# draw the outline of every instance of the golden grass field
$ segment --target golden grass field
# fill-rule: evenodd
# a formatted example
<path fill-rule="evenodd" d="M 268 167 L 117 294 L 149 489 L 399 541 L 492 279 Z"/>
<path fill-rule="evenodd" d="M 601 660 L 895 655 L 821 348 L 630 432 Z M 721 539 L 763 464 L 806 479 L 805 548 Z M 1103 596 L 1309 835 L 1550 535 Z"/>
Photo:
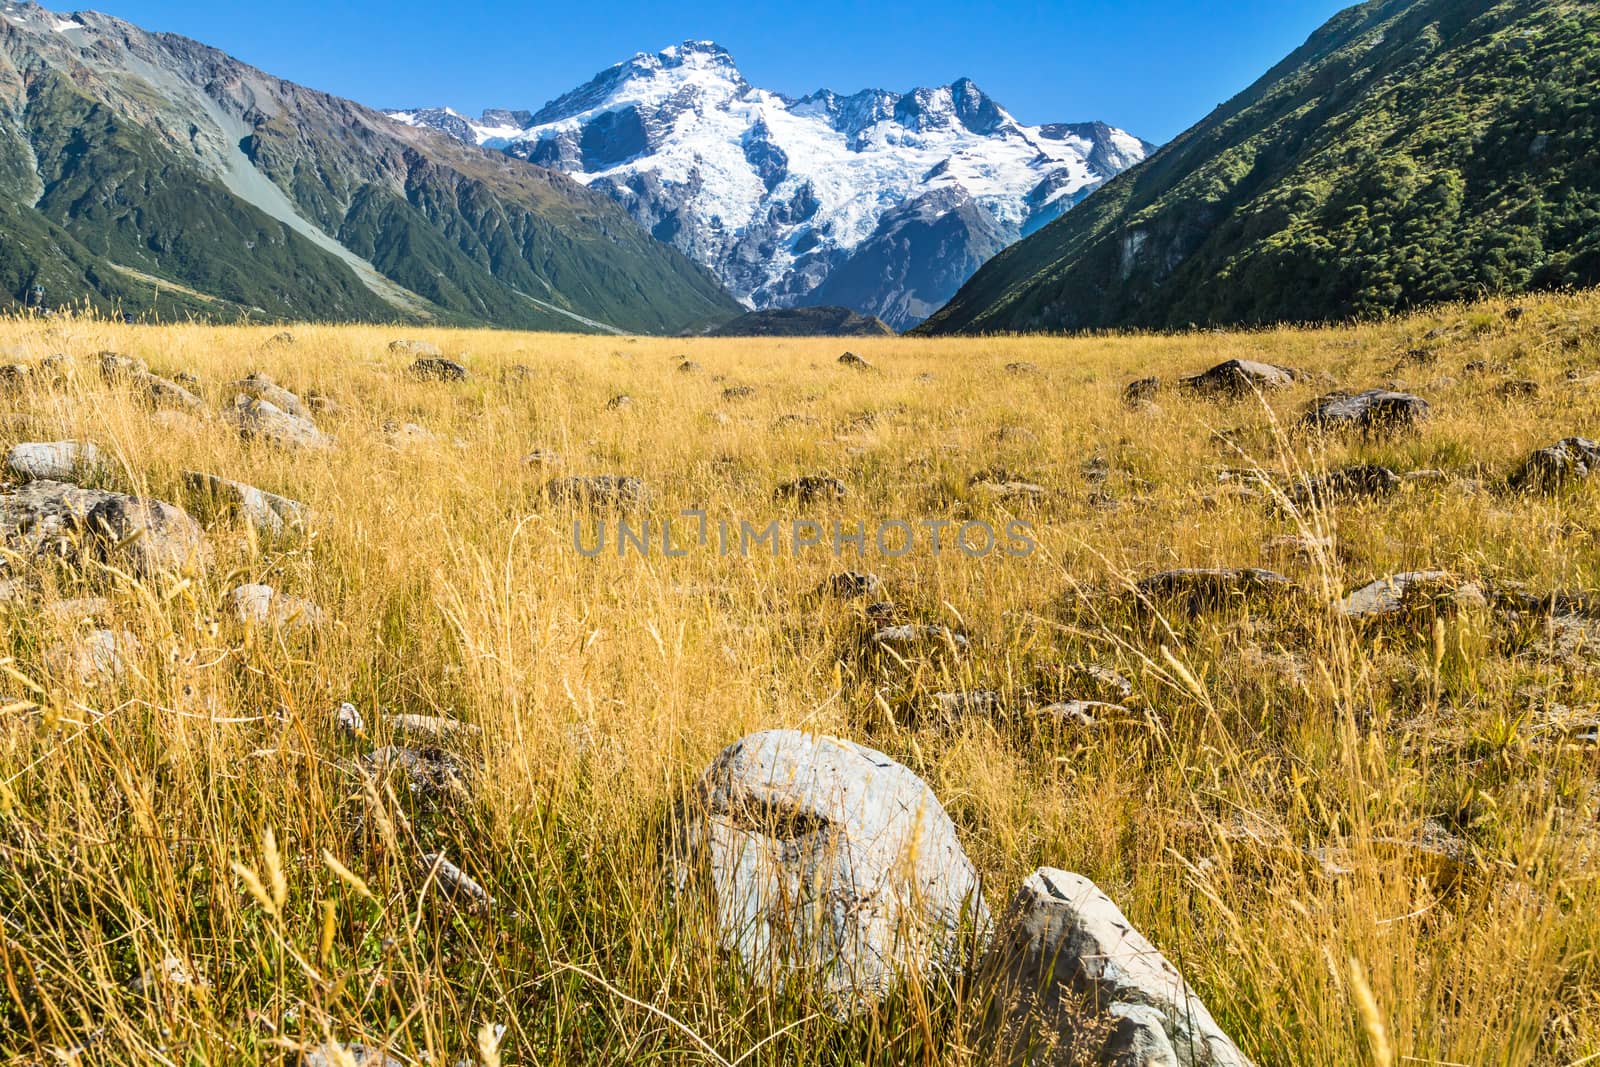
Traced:
<path fill-rule="evenodd" d="M 6 362 L 75 356 L 67 385 L 25 384 L 6 399 L 3 442 L 93 440 L 115 460 L 100 482 L 186 506 L 207 525 L 213 559 L 181 580 L 141 583 L 85 560 L 44 565 L 13 557 L 0 718 L 0 1061 L 28 1063 L 279 1063 L 329 1038 L 383 1047 L 402 1064 L 990 1064 L 969 990 L 912 988 L 850 1025 L 833 1021 L 802 989 L 773 993 L 737 978 L 673 885 L 662 850 L 676 800 L 723 746 L 760 727 L 801 726 L 877 746 L 925 777 L 951 814 L 997 913 L 1026 874 L 1043 863 L 1087 874 L 1178 966 L 1242 1049 L 1260 1064 L 1574 1064 L 1600 1061 L 1600 749 L 1581 732 L 1600 719 L 1600 650 L 1554 647 L 1546 620 L 1478 610 L 1373 632 L 1337 621 L 1328 608 L 1341 593 L 1393 572 L 1436 568 L 1538 591 L 1600 589 L 1600 492 L 1515 496 L 1499 485 L 1532 449 L 1600 428 L 1600 294 L 1532 299 L 1514 322 L 1497 302 L 1364 327 L 1122 338 L 694 340 L 303 326 L 282 346 L 267 328 L 0 321 Z M 1033 523 L 1039 548 L 1027 557 L 932 552 L 836 559 L 831 552 L 586 558 L 573 548 L 573 508 L 544 499 L 552 476 L 635 474 L 654 491 L 649 517 L 703 508 L 713 520 L 1017 518 Z M 1188 565 L 1270 566 L 1308 590 L 1299 607 L 1151 617 L 1130 605 L 1131 580 Z M 390 739 L 384 713 L 447 714 L 483 731 L 448 743 L 471 768 L 465 788 L 414 799 L 399 775 L 370 785 L 354 760 Z M 1448 473 L 1386 497 L 1300 515 L 1217 477 L 1224 467 L 1294 473 L 1361 460 Z M 1417 434 L 1383 444 L 1291 434 L 1305 402 L 1336 385 L 1357 391 L 1394 380 L 1432 401 L 1435 417 Z M 244 442 L 216 414 L 248 371 L 340 402 L 317 421 L 338 443 L 325 454 Z M 847 568 L 879 573 L 901 620 L 943 623 L 972 637 L 966 654 L 897 663 L 859 656 L 865 604 L 816 595 L 827 576 Z M 1165 392 L 1155 412 L 1122 406 L 1129 379 L 1194 373 L 1234 356 L 1326 373 L 1260 400 L 1223 404 Z M 270 542 L 198 506 L 182 470 L 213 472 L 303 501 L 314 514 L 305 534 Z M 1080 661 L 1115 668 L 1136 684 L 1128 719 L 1075 728 L 1033 715 L 1040 687 Z M 157 414 L 98 371 L 104 349 L 199 377 L 211 415 Z M 100 623 L 136 634 L 141 650 L 123 680 L 88 684 L 52 668 L 45 650 Z M 250 580 L 317 602 L 329 620 L 309 634 L 242 628 L 229 620 L 223 593 Z M 430 887 L 416 857 L 441 850 L 483 884 L 496 904 L 476 914 Z M 467 383 L 415 382 L 388 341 L 430 339 L 473 371 Z M 773 500 L 779 483 L 814 472 L 843 480 L 846 500 L 805 506 Z M 968 484 L 994 466 L 1051 491 L 1038 502 L 1001 502 Z M 1004 708 L 941 715 L 934 692 L 996 690 Z M 110 597 L 109 616 L 92 625 L 46 605 L 86 595 Z M 1294 559 L 1272 537 L 1330 534 L 1333 549 Z M 348 700 L 366 719 L 364 737 L 340 731 L 335 710 Z M 1538 381 L 1537 395 L 1500 396 L 1506 379 Z M 877 366 L 864 372 L 835 362 L 847 347 Z M 497 1051 L 478 1044 L 485 1025 L 507 1027 Z M 395 443 L 390 420 L 434 434 Z"/>

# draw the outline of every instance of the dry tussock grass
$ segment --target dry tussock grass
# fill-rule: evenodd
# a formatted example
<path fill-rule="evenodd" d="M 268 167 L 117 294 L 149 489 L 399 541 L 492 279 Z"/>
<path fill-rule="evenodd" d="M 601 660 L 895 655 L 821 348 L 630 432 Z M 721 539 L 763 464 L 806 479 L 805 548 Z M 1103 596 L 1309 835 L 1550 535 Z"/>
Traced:
<path fill-rule="evenodd" d="M 143 585 L 82 559 L 25 568 L 38 585 L 4 609 L 9 705 L 0 720 L 0 1056 L 25 1062 L 258 1063 L 334 1038 L 382 1046 L 403 1062 L 985 1064 L 970 990 L 913 989 L 855 1025 L 833 1023 L 801 990 L 775 995 L 737 981 L 692 904 L 673 900 L 660 849 L 675 799 L 720 748 L 757 727 L 802 726 L 873 743 L 925 776 L 950 811 L 997 907 L 1038 864 L 1090 875 L 1183 970 L 1242 1048 L 1263 1063 L 1578 1063 L 1600 1051 L 1594 747 L 1569 733 L 1596 720 L 1598 657 L 1549 651 L 1543 621 L 1478 611 L 1367 633 L 1333 621 L 1326 605 L 1344 590 L 1396 571 L 1436 568 L 1540 591 L 1597 587 L 1595 491 L 1523 498 L 1496 486 L 1531 449 L 1598 425 L 1600 384 L 1568 381 L 1600 370 L 1600 297 L 1534 301 L 1515 323 L 1494 303 L 1360 328 L 1171 337 L 850 341 L 878 370 L 838 367 L 841 342 L 631 339 L 423 331 L 474 371 L 467 384 L 411 381 L 386 329 L 302 326 L 286 347 L 264 329 L 7 321 L 0 340 L 22 362 L 63 350 L 78 360 L 67 386 L 25 385 L 7 399 L 6 441 L 92 439 L 115 459 L 101 483 L 198 508 L 180 472 L 206 470 L 304 501 L 316 516 L 303 536 L 264 541 L 225 517 L 204 514 L 215 556 L 205 573 Z M 1039 546 L 1026 558 L 953 552 L 838 560 L 828 553 L 583 558 L 572 546 L 573 509 L 543 499 L 550 476 L 636 474 L 656 492 L 652 517 L 702 507 L 715 519 L 1025 518 Z M 332 453 L 289 452 L 242 441 L 214 417 L 159 415 L 97 375 L 93 354 L 109 348 L 199 376 L 213 412 L 249 370 L 338 399 Z M 1219 468 L 1311 471 L 1357 460 L 1446 471 L 1450 481 L 1298 516 L 1218 482 Z M 1129 582 L 1169 566 L 1275 566 L 1309 593 L 1294 604 L 1153 617 L 1125 595 Z M 1436 405 L 1422 432 L 1390 442 L 1316 441 L 1287 432 L 1304 402 L 1334 383 L 1354 389 L 1406 381 Z M 468 768 L 460 785 L 413 796 L 401 774 L 370 783 L 352 771 L 358 756 L 392 740 L 383 712 L 457 716 L 483 733 L 448 743 Z M 814 593 L 845 567 L 879 572 L 904 620 L 945 624 L 972 636 L 969 652 L 890 661 L 860 654 L 865 608 Z M 1120 387 L 1144 373 L 1174 377 L 1237 355 L 1322 375 L 1259 401 L 1220 405 L 1167 393 L 1158 413 L 1123 408 Z M 91 686 L 49 669 L 44 650 L 84 630 L 40 605 L 88 594 L 112 599 L 110 624 L 139 638 L 129 677 Z M 1091 730 L 1051 724 L 1033 713 L 1067 664 L 1115 667 L 1136 685 L 1129 719 Z M 222 594 L 250 580 L 320 603 L 333 621 L 309 635 L 231 625 Z M 443 851 L 495 897 L 486 913 L 453 902 L 417 857 Z M 772 500 L 778 483 L 814 472 L 844 480 L 845 501 L 801 506 Z M 1006 505 L 968 484 L 993 466 L 1052 490 L 1044 501 Z M 934 692 L 996 690 L 1005 709 L 941 717 Z M 1267 541 L 1304 532 L 1333 537 L 1334 549 L 1287 561 Z M 415 422 L 435 437 L 397 448 L 381 427 Z M 366 736 L 341 733 L 334 711 L 345 700 L 362 711 Z M 1507 377 L 1540 382 L 1537 396 L 1500 397 Z M 561 454 L 559 468 L 524 463 L 536 447 Z M 1437 362 L 1395 366 L 1420 347 Z"/>

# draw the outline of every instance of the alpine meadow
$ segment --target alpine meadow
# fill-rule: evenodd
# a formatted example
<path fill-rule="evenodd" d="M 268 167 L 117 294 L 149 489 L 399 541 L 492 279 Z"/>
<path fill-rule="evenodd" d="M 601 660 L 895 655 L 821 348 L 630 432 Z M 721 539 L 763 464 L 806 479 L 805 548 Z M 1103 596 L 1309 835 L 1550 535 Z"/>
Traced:
<path fill-rule="evenodd" d="M 712 40 L 719 14 L 671 15 L 692 38 L 626 59 L 551 99 L 501 99 L 475 120 L 426 100 L 349 100 L 283 80 L 200 43 L 102 14 L 0 4 L 0 1063 L 31 1065 L 922 1067 L 1578 1067 L 1600 1058 L 1600 276 L 1595 273 L 1595 7 L 1572 0 L 1373 0 L 1337 14 L 1263 78 L 1161 147 L 1098 115 L 1023 122 L 974 83 L 1033 52 L 991 61 L 899 91 L 757 89 Z M 771 49 L 805 42 L 776 14 L 739 52 L 773 86 Z M 891 58 L 825 1 L 841 54 Z M 661 15 L 624 0 L 614 10 L 538 16 L 629 24 Z M 1086 41 L 1112 34 L 1116 14 L 1069 3 Z M 561 38 L 588 70 L 600 43 Z M 527 13 L 496 11 L 506 39 Z M 440 74 L 472 73 L 441 49 Z"/>

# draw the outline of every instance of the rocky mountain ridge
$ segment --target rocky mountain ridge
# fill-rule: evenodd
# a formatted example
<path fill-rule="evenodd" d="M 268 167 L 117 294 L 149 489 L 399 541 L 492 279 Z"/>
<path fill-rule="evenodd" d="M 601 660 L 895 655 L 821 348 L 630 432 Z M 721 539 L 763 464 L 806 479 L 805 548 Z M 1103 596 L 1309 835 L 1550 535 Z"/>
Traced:
<path fill-rule="evenodd" d="M 0 293 L 50 306 L 85 301 L 103 311 L 266 319 L 430 321 L 532 328 L 674 332 L 724 321 L 740 311 L 713 277 L 641 231 L 612 202 L 558 173 L 394 122 L 358 104 L 278 79 L 200 43 L 92 12 L 62 15 L 28 2 L 0 6 Z"/>
<path fill-rule="evenodd" d="M 388 112 L 402 124 L 427 126 L 565 173 L 621 204 L 640 225 L 715 272 L 734 295 L 753 308 L 840 304 L 904 330 L 938 309 L 980 265 L 1009 244 L 1060 216 L 1110 177 L 1143 159 L 1153 146 L 1103 123 L 1025 125 L 967 79 L 904 93 L 870 90 L 845 95 L 823 90 L 798 99 L 753 86 L 726 50 L 711 42 L 691 41 L 653 54 L 639 53 L 535 111 L 518 131 L 505 124 L 516 113 L 494 110 L 476 121 L 440 108 Z"/>

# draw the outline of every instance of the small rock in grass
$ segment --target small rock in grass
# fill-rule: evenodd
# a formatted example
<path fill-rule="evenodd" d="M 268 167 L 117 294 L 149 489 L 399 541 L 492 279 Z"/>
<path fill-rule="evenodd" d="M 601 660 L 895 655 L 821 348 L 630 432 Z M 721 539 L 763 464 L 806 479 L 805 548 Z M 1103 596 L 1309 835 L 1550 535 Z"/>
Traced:
<path fill-rule="evenodd" d="M 425 796 L 466 795 L 465 768 L 457 758 L 437 748 L 418 749 L 392 745 L 380 748 L 359 758 L 358 765 L 367 774 L 380 775 L 399 770 L 405 777 L 409 790 L 414 795 Z"/>
<path fill-rule="evenodd" d="M 413 422 L 400 423 L 389 419 L 383 424 L 382 431 L 389 445 L 397 450 L 430 445 L 438 442 L 438 436 L 431 431 Z"/>
<path fill-rule="evenodd" d="M 347 1044 L 331 1041 L 327 1041 L 304 1054 L 304 1067 L 406 1067 L 401 1061 L 379 1050 L 360 1043 Z"/>
<path fill-rule="evenodd" d="M 440 381 L 457 382 L 466 381 L 470 376 L 466 367 L 460 363 L 440 357 L 435 356 L 420 358 L 413 362 L 410 368 L 411 376 L 422 381 Z"/>
<path fill-rule="evenodd" d="M 84 684 L 117 681 L 129 672 L 129 658 L 139 651 L 139 643 L 133 635 L 124 631 L 101 629 L 92 631 L 75 641 L 54 646 L 45 653 L 45 662 L 56 675 L 73 678 Z"/>
<path fill-rule="evenodd" d="M 196 471 L 184 471 L 183 476 L 191 491 L 211 498 L 236 513 L 261 533 L 276 536 L 292 529 L 304 526 L 307 519 L 307 510 L 303 504 L 285 497 L 269 493 L 247 484 Z"/>
<path fill-rule="evenodd" d="M 964 650 L 969 642 L 966 636 L 941 625 L 919 624 L 904 624 L 882 628 L 871 634 L 870 641 L 875 645 L 903 652 L 914 651 L 918 649 L 945 649 Z"/>
<path fill-rule="evenodd" d="M 444 740 L 457 735 L 481 735 L 481 728 L 476 725 L 445 717 L 403 713 L 384 716 L 384 721 L 392 732 L 428 738 L 432 740 Z"/>
<path fill-rule="evenodd" d="M 1360 498 L 1376 498 L 1390 495 L 1402 485 L 1401 477 L 1389 468 L 1373 464 L 1362 464 L 1336 469 L 1302 482 L 1290 495 L 1290 499 L 1299 507 L 1325 506 L 1336 501 Z"/>
<path fill-rule="evenodd" d="M 26 442 L 13 446 L 7 454 L 6 462 L 8 470 L 21 480 L 40 480 L 71 481 L 101 465 L 101 453 L 97 446 L 91 442 L 58 441 L 54 442 Z"/>
<path fill-rule="evenodd" d="M 1337 614 L 1356 622 L 1377 622 L 1409 619 L 1420 614 L 1453 614 L 1464 609 L 1486 608 L 1488 602 L 1483 589 L 1476 583 L 1464 580 L 1444 571 L 1416 571 L 1395 574 L 1372 582 L 1350 593 L 1337 606 Z"/>
<path fill-rule="evenodd" d="M 268 401 L 238 394 L 230 408 L 224 411 L 224 418 L 245 440 L 260 440 L 285 448 L 327 449 L 333 446 L 333 440 L 319 430 L 310 419 L 290 414 Z"/>
<path fill-rule="evenodd" d="M 259 372 L 253 372 L 240 381 L 233 383 L 233 387 L 238 393 L 269 402 L 284 412 L 300 418 L 310 418 L 310 411 L 307 405 L 298 395 L 276 383 L 271 377 Z"/>
<path fill-rule="evenodd" d="M 336 712 L 336 725 L 342 731 L 349 734 L 358 735 L 365 732 L 365 721 L 358 708 L 353 703 L 345 702 L 340 705 Z"/>
<path fill-rule="evenodd" d="M 825 590 L 830 594 L 841 599 L 853 599 L 861 597 L 876 597 L 881 595 L 883 587 L 882 580 L 875 574 L 868 572 L 845 571 L 831 576 L 824 585 Z"/>
<path fill-rule="evenodd" d="M 1114 703 L 1091 700 L 1072 700 L 1054 703 L 1039 709 L 1038 714 L 1064 725 L 1093 728 L 1110 722 L 1128 718 L 1132 713 L 1127 707 Z"/>
<path fill-rule="evenodd" d="M 43 605 L 39 610 L 40 617 L 56 623 L 74 624 L 93 619 L 105 621 L 113 615 L 114 607 L 110 599 L 105 597 L 80 597 L 56 601 Z"/>
<path fill-rule="evenodd" d="M 1239 398 L 1255 392 L 1281 388 L 1291 385 L 1297 378 L 1297 372 L 1279 366 L 1247 360 L 1233 359 L 1219 364 L 1200 374 L 1182 379 L 1179 384 L 1187 391 L 1205 396 Z"/>
<path fill-rule="evenodd" d="M 447 894 L 466 902 L 468 910 L 476 912 L 487 910 L 494 901 L 483 886 L 452 862 L 442 853 L 430 853 L 421 856 L 421 865 L 425 873 L 430 874 Z"/>
<path fill-rule="evenodd" d="M 1292 594 L 1296 587 L 1289 579 L 1275 572 L 1259 568 L 1179 568 L 1152 575 L 1138 582 L 1136 588 L 1141 597 L 1152 600 L 1180 604 L 1195 612 L 1230 606 L 1269 603 Z"/>
<path fill-rule="evenodd" d="M 807 475 L 782 484 L 774 491 L 774 498 L 778 500 L 790 499 L 803 504 L 821 501 L 841 501 L 848 495 L 848 489 L 842 481 L 833 477 L 822 475 Z"/>
<path fill-rule="evenodd" d="M 177 957 L 169 955 L 163 959 L 159 966 L 146 971 L 129 982 L 129 990 L 137 995 L 160 987 L 183 988 L 193 987 L 204 988 L 208 985 L 203 979 L 197 979 L 184 962 Z"/>
<path fill-rule="evenodd" d="M 546 486 L 546 494 L 552 501 L 598 507 L 630 507 L 641 506 L 649 502 L 651 493 L 640 479 L 629 476 L 605 475 L 594 475 L 553 479 Z"/>
<path fill-rule="evenodd" d="M 250 584 L 237 587 L 226 594 L 237 621 L 246 626 L 269 626 L 283 630 L 314 629 L 321 627 L 325 621 L 325 614 L 319 606 L 308 600 L 279 593 L 270 586 L 262 584 Z"/>
<path fill-rule="evenodd" d="M 1600 468 L 1600 443 L 1581 437 L 1567 437 L 1550 446 L 1535 451 L 1511 477 L 1509 483 L 1512 489 L 1522 491 L 1550 492 L 1587 479 L 1596 468 Z"/>
<path fill-rule="evenodd" d="M 1140 408 L 1153 404 L 1162 387 L 1161 378 L 1152 376 L 1130 382 L 1123 390 L 1122 398 L 1124 405 L 1130 408 Z"/>
<path fill-rule="evenodd" d="M 947 718 L 957 718 L 972 714 L 991 714 L 1003 709 L 1003 699 L 999 693 L 987 690 L 974 690 L 975 691 L 940 692 L 933 694 L 934 703 L 940 713 Z"/>
<path fill-rule="evenodd" d="M 1430 417 L 1431 409 L 1427 401 L 1412 394 L 1379 389 L 1373 389 L 1354 395 L 1339 393 L 1326 395 L 1314 401 L 1301 420 L 1302 427 L 1326 432 L 1355 431 L 1369 436 L 1390 435 L 1412 429 Z"/>

